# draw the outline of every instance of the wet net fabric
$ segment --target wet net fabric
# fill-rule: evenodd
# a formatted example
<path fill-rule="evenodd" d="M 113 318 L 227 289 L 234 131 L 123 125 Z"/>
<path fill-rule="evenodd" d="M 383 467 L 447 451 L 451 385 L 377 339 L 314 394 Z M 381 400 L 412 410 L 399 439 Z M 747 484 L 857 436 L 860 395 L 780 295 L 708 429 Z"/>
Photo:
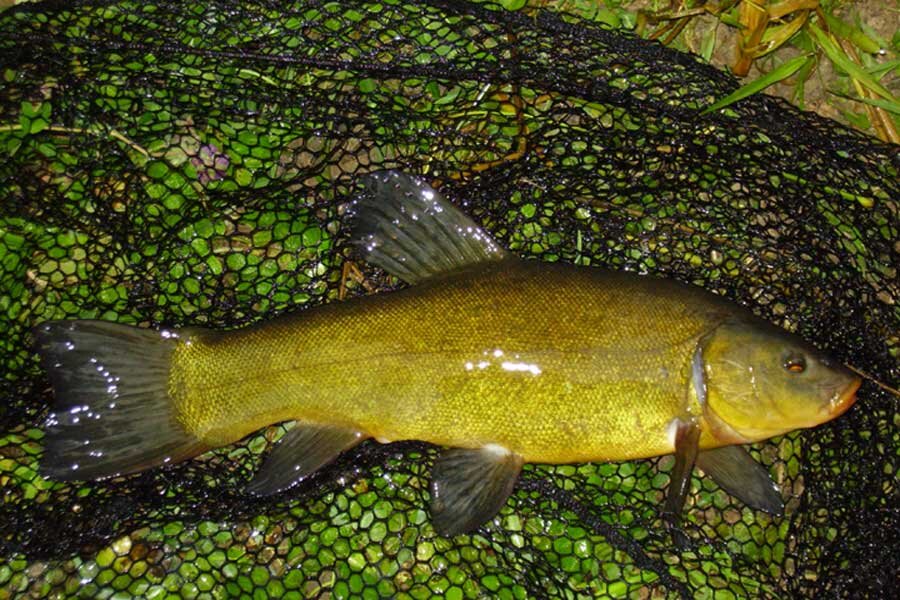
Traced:
<path fill-rule="evenodd" d="M 897 266 L 900 262 L 900 152 L 771 98 L 757 96 L 713 115 L 701 109 L 736 88 L 735 81 L 690 56 L 544 11 L 516 12 L 466 2 L 55 2 L 19 7 L 0 16 L 0 597 L 228 597 L 567 598 L 597 596 L 648 598 L 831 597 L 879 596 L 898 582 L 898 399 L 865 382 L 855 408 L 832 424 L 757 445 L 751 450 L 785 491 L 786 516 L 775 519 L 745 507 L 696 471 L 683 525 L 688 547 L 676 548 L 660 514 L 672 459 L 563 466 L 529 465 L 500 516 L 471 535 L 446 539 L 434 533 L 427 510 L 427 484 L 435 449 L 420 443 L 364 444 L 303 484 L 272 499 L 250 499 L 240 491 L 283 429 L 278 426 L 187 463 L 117 480 L 80 484 L 50 482 L 36 473 L 50 389 L 29 347 L 31 326 L 52 318 L 98 318 L 143 325 L 234 327 L 354 295 L 389 291 L 399 284 L 353 255 L 344 210 L 361 174 L 390 167 L 424 175 L 512 251 L 523 256 L 655 273 L 695 283 L 740 302 L 888 383 L 897 386 L 900 318 Z"/>

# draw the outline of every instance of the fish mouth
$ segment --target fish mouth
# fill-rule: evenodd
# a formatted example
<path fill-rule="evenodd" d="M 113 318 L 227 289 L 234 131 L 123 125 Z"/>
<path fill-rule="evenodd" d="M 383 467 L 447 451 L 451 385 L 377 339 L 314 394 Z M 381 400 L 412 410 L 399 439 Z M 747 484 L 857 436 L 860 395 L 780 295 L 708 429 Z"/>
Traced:
<path fill-rule="evenodd" d="M 858 377 L 854 377 L 850 384 L 845 387 L 843 392 L 834 395 L 822 411 L 831 419 L 833 419 L 845 413 L 856 402 L 856 393 L 862 383 L 862 379 Z"/>
<path fill-rule="evenodd" d="M 772 428 L 745 428 L 737 429 L 725 421 L 716 411 L 712 403 L 704 403 L 704 415 L 714 437 L 726 443 L 735 444 L 742 444 L 771 438 L 791 430 L 780 427 Z M 853 377 L 848 384 L 840 387 L 836 386 L 832 387 L 833 392 L 828 402 L 819 409 L 818 417 L 809 414 L 810 420 L 805 424 L 799 424 L 792 428 L 807 428 L 814 427 L 838 417 L 849 410 L 856 401 L 856 393 L 862 383 L 862 379 L 858 377 Z"/>

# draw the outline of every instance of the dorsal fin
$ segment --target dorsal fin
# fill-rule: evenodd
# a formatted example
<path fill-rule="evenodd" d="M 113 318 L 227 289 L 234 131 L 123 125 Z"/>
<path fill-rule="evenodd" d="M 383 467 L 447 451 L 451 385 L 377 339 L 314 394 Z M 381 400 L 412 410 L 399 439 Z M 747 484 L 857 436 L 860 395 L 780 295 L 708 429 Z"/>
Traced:
<path fill-rule="evenodd" d="M 353 241 L 360 249 L 367 261 L 412 284 L 483 262 L 500 260 L 508 256 L 507 252 L 468 217 L 423 181 L 395 169 L 367 175 L 363 180 L 366 190 L 354 200 L 354 222 Z"/>

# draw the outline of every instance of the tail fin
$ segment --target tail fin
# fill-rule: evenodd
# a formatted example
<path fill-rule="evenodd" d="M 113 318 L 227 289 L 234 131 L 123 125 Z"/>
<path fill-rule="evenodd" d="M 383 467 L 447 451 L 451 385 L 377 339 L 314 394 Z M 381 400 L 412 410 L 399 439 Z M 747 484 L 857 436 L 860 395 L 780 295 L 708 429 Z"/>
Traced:
<path fill-rule="evenodd" d="M 43 475 L 60 480 L 85 480 L 128 474 L 162 464 L 178 462 L 202 452 L 207 449 L 178 422 L 170 393 L 169 376 L 171 357 L 179 336 L 175 333 L 151 330 L 100 321 L 56 321 L 44 323 L 35 328 L 36 347 L 49 374 L 57 402 L 45 424 L 45 451 L 41 466 Z"/>

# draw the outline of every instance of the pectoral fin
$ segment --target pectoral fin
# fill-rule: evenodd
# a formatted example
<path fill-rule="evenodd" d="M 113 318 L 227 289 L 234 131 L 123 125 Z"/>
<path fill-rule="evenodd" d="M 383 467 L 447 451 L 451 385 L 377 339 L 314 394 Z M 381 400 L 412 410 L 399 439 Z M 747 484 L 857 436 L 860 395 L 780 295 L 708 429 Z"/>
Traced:
<path fill-rule="evenodd" d="M 275 447 L 254 478 L 246 488 L 247 492 L 258 495 L 270 495 L 291 487 L 320 468 L 333 461 L 340 453 L 353 447 L 366 438 L 359 432 L 348 429 L 324 425 L 316 425 L 297 422 L 294 428 L 288 431 Z"/>
<path fill-rule="evenodd" d="M 739 499 L 750 507 L 778 516 L 783 514 L 784 505 L 778 488 L 769 476 L 765 468 L 757 462 L 740 446 L 726 446 L 721 448 L 699 452 L 697 464 L 704 472 L 715 480 L 725 491 Z"/>
<path fill-rule="evenodd" d="M 676 523 L 682 511 L 689 491 L 692 472 L 699 450 L 699 444 L 700 428 L 694 420 L 679 420 L 675 422 L 676 429 L 675 434 L 675 463 L 670 478 L 670 484 L 665 504 L 664 511 L 673 518 Z"/>
<path fill-rule="evenodd" d="M 663 517 L 672 533 L 675 544 L 680 548 L 686 548 L 689 544 L 686 536 L 679 528 L 681 515 L 690 486 L 692 472 L 699 450 L 700 427 L 694 419 L 676 419 L 673 424 L 675 428 L 675 463 L 670 476 L 670 482 L 666 500 L 663 511 Z"/>
<path fill-rule="evenodd" d="M 499 446 L 490 445 L 480 449 L 450 449 L 443 452 L 436 462 L 432 471 L 431 494 L 431 510 L 434 525 L 440 534 L 447 536 L 461 534 L 476 528 L 497 514 L 511 492 L 523 464 L 522 457 Z"/>

